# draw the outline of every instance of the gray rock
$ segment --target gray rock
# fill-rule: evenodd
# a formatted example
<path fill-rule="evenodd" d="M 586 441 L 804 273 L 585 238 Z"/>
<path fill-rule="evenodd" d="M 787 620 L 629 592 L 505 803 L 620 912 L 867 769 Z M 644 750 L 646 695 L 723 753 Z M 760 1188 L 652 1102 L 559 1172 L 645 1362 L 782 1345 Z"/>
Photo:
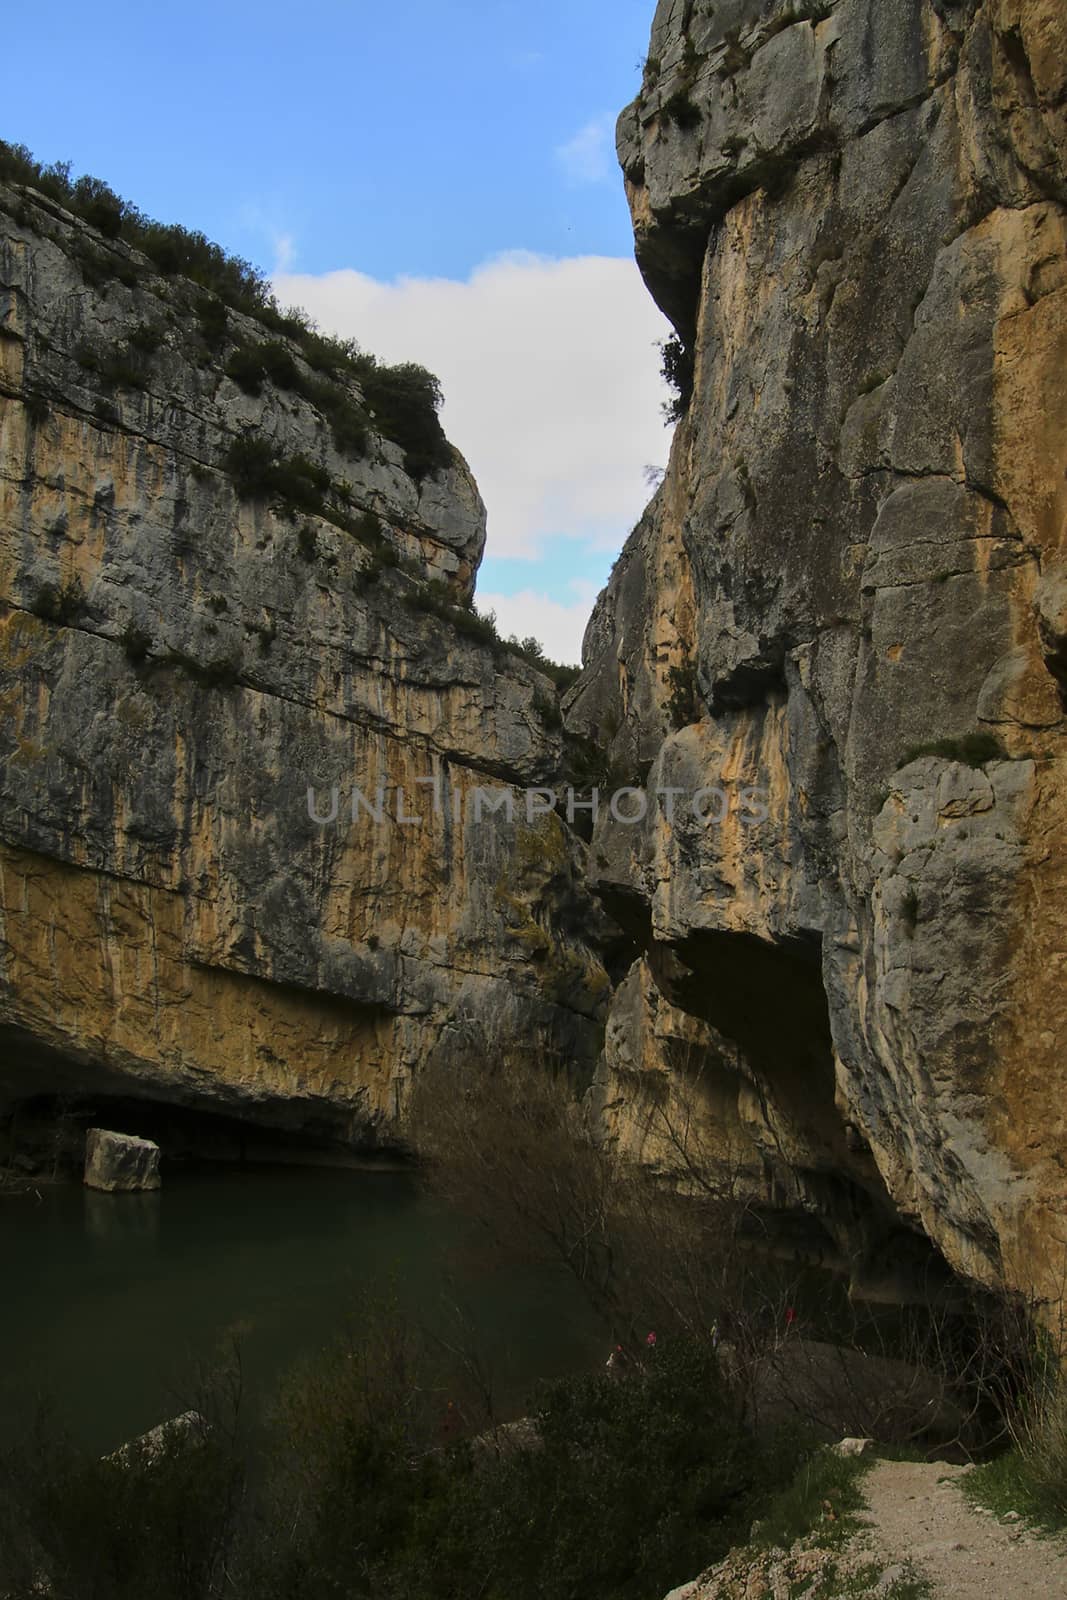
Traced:
<path fill-rule="evenodd" d="M 210 1429 L 210 1424 L 197 1410 L 189 1410 L 159 1424 L 142 1435 L 126 1442 L 105 1458 L 124 1466 L 150 1464 L 178 1449 L 192 1448 L 202 1443 Z"/>
<path fill-rule="evenodd" d="M 640 947 L 642 989 L 628 978 L 615 996 L 596 1090 L 605 1136 L 647 1152 L 649 1088 L 668 1106 L 705 1067 L 718 1084 L 698 1117 L 703 1147 L 729 1157 L 765 1221 L 849 1275 L 855 1293 L 882 1300 L 940 1294 L 948 1272 L 1058 1298 L 1053 1265 L 1067 1210 L 1062 1158 L 1063 1042 L 1067 1035 L 1062 916 L 1067 850 L 1062 352 L 1067 335 L 1067 53 L 1060 11 L 1047 0 L 975 0 L 965 6 L 872 0 L 790 7 L 738 0 L 709 9 L 660 0 L 641 95 L 620 117 L 618 142 L 644 279 L 694 357 L 694 388 L 663 483 L 622 553 L 586 632 L 583 675 L 566 702 L 576 732 L 609 731 L 611 764 L 648 786 L 648 820 L 632 829 L 602 818 L 590 847 L 590 883 Z M 666 789 L 761 787 L 768 814 L 750 826 L 670 814 Z M 684 1074 L 674 1042 L 656 1031 L 664 1007 L 695 1022 Z"/>
<path fill-rule="evenodd" d="M 1045 572 L 1035 592 L 1035 610 L 1037 614 L 1040 640 L 1046 664 L 1057 681 L 1062 693 L 1067 694 L 1067 567 L 1060 566 Z"/>
<path fill-rule="evenodd" d="M 93 231 L 47 198 L 0 187 L 0 700 L 0 1040 L 0 1108 L 47 1096 L 87 1096 L 102 1120 L 108 1096 L 138 1096 L 310 1135 L 340 1152 L 402 1144 L 414 1075 L 424 1067 L 519 1052 L 564 1059 L 592 1074 L 608 985 L 598 943 L 606 922 L 582 883 L 583 843 L 553 815 L 527 820 L 522 791 L 555 777 L 563 754 L 555 686 L 534 667 L 486 641 L 467 608 L 485 536 L 485 509 L 462 457 L 416 480 L 398 444 L 371 431 L 364 454 L 341 448 L 309 395 L 269 384 L 247 396 L 225 371 L 233 345 L 272 338 L 256 320 L 227 312 L 230 343 L 212 356 L 199 338 L 201 290 Z M 307 457 L 332 485 L 320 512 L 295 510 L 272 493 L 241 499 L 228 465 L 234 439 L 249 431 L 285 458 Z M 137 382 L 107 382 L 98 360 L 149 329 L 158 341 Z M 496 788 L 516 805 L 516 817 L 476 811 L 479 789 Z M 300 346 L 289 345 L 292 363 L 307 376 Z M 106 262 L 85 279 L 86 256 Z M 352 376 L 344 398 L 362 399 Z"/>
<path fill-rule="evenodd" d="M 92 1127 L 87 1131 L 84 1176 L 84 1184 L 93 1189 L 110 1192 L 152 1190 L 159 1189 L 161 1185 L 159 1169 L 160 1151 L 158 1144 L 148 1140 Z"/>
<path fill-rule="evenodd" d="M 873 1449 L 874 1440 L 870 1438 L 844 1438 L 833 1446 L 834 1453 L 845 1458 L 852 1458 L 862 1456 L 869 1453 Z"/>

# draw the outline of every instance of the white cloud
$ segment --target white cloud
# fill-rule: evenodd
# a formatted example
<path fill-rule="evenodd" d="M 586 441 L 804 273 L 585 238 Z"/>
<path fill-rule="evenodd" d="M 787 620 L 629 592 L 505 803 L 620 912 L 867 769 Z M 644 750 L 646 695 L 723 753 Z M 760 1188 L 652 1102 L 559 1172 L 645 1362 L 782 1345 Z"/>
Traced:
<path fill-rule="evenodd" d="M 660 409 L 664 394 L 655 344 L 668 330 L 630 259 L 585 256 L 556 261 L 517 251 L 489 260 L 465 280 L 406 278 L 384 283 L 350 269 L 319 275 L 278 274 L 274 285 L 281 301 L 302 305 L 328 330 L 352 338 L 387 361 L 415 360 L 437 373 L 445 391 L 445 429 L 471 465 L 489 511 L 489 554 L 536 559 L 543 539 L 561 535 L 616 550 L 648 501 L 645 464 L 665 461 L 669 442 Z"/>
<path fill-rule="evenodd" d="M 273 243 L 275 258 L 275 275 L 290 272 L 296 260 L 296 246 L 293 234 L 283 232 L 273 234 Z"/>
<path fill-rule="evenodd" d="M 295 236 L 285 228 L 279 217 L 279 208 L 246 200 L 238 209 L 238 220 L 243 229 L 259 234 L 273 253 L 275 275 L 291 272 L 296 262 L 297 252 Z"/>
<path fill-rule="evenodd" d="M 570 183 L 578 185 L 614 181 L 616 174 L 614 143 L 615 118 L 609 113 L 591 119 L 570 139 L 556 148 L 555 155 Z"/>
<path fill-rule="evenodd" d="M 538 639 L 551 659 L 570 664 L 579 664 L 581 657 L 581 642 L 597 592 L 595 584 L 574 580 L 567 587 L 579 597 L 567 604 L 531 588 L 512 595 L 478 592 L 478 610 L 494 612 L 499 631 L 504 638 L 514 633 L 519 639 L 532 636 Z"/>

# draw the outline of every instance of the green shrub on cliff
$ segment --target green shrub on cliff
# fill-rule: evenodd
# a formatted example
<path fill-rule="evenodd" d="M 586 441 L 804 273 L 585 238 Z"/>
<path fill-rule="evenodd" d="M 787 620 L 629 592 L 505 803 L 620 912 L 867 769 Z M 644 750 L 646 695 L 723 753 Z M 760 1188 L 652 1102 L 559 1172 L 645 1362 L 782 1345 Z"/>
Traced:
<path fill-rule="evenodd" d="M 701 124 L 702 112 L 691 98 L 687 90 L 681 89 L 674 92 L 663 105 L 661 114 L 667 123 L 672 123 L 684 131 L 690 131 Z"/>
<path fill-rule="evenodd" d="M 301 371 L 287 346 L 277 339 L 255 344 L 239 343 L 231 353 L 225 365 L 226 374 L 248 395 L 258 397 L 266 383 L 300 394 L 323 413 L 330 425 L 336 448 L 343 454 L 361 458 L 366 454 L 370 440 L 369 418 L 365 409 L 353 401 L 347 388 L 334 378 L 313 377 Z M 379 420 L 379 426 L 386 432 L 385 424 Z"/>
<path fill-rule="evenodd" d="M 305 312 L 279 307 L 266 276 L 245 259 L 229 254 L 198 231 L 156 221 L 114 193 L 104 181 L 87 176 L 72 178 L 70 163 L 40 164 L 26 147 L 0 140 L 0 182 L 24 185 L 46 195 L 89 223 L 106 241 L 126 243 L 147 255 L 159 274 L 184 278 L 206 291 L 195 303 L 203 346 L 212 354 L 222 353 L 228 330 L 226 307 L 255 319 L 270 331 L 296 343 L 310 366 L 329 380 L 315 388 L 303 379 L 289 349 L 278 338 L 255 346 L 238 346 L 226 368 L 246 392 L 258 395 L 265 380 L 302 393 L 327 414 L 339 450 L 362 456 L 367 446 L 367 418 L 356 409 L 339 380 L 356 379 L 379 432 L 403 447 L 406 469 L 416 480 L 453 463 L 453 455 L 438 418 L 442 398 L 438 378 L 414 363 L 383 365 L 351 340 L 332 338 L 317 330 Z M 133 285 L 137 278 L 125 253 L 81 239 L 76 246 L 83 276 L 94 287 L 104 287 L 112 278 Z"/>
<path fill-rule="evenodd" d="M 409 591 L 403 599 L 407 609 L 432 614 L 449 624 L 462 636 L 488 646 L 499 656 L 511 655 L 523 660 L 550 679 L 561 693 L 566 691 L 579 675 L 579 668 L 553 661 L 536 638 L 529 636 L 521 640 L 514 635 L 502 639 L 498 629 L 495 612 L 479 612 L 473 605 L 458 602 L 447 585 L 437 580 L 430 580 Z M 537 694 L 534 704 L 551 727 L 562 726 L 562 717 L 557 703 L 554 710 L 548 709 L 545 697 Z"/>
<path fill-rule="evenodd" d="M 379 365 L 373 356 L 362 354 L 350 362 L 380 432 L 400 445 L 405 451 L 405 468 L 410 475 L 418 480 L 435 470 L 451 465 L 453 456 L 438 417 L 442 397 L 439 380 L 420 366 L 409 362 L 395 366 Z"/>
<path fill-rule="evenodd" d="M 326 499 L 332 487 L 329 473 L 320 465 L 303 456 L 281 457 L 269 441 L 256 434 L 244 434 L 233 440 L 225 459 L 225 468 L 233 479 L 239 497 L 246 500 L 277 499 L 292 507 L 322 515 L 326 508 Z"/>
<path fill-rule="evenodd" d="M 677 423 L 687 414 L 693 391 L 694 379 L 694 354 L 678 335 L 672 335 L 659 346 L 661 357 L 661 374 L 673 397 L 662 407 L 667 424 Z"/>

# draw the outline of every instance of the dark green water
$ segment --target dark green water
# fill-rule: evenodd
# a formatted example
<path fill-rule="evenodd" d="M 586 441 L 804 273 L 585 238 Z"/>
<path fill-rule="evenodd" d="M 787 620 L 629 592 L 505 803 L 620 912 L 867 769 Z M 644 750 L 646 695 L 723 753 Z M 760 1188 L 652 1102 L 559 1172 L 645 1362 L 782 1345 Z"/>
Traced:
<path fill-rule="evenodd" d="M 535 1269 L 493 1266 L 479 1250 L 474 1229 L 430 1197 L 411 1174 L 287 1168 L 215 1168 L 168 1175 L 158 1195 L 106 1195 L 72 1185 L 43 1188 L 35 1195 L 0 1195 L 0 1431 L 11 1431 L 42 1396 L 75 1439 L 93 1449 L 107 1450 L 192 1404 L 191 1374 L 197 1362 L 211 1362 L 236 1339 L 252 1416 L 288 1369 L 323 1346 L 368 1302 L 390 1297 L 430 1327 L 444 1316 L 443 1297 L 460 1299 L 489 1358 L 500 1394 L 522 1400 L 542 1378 L 599 1364 L 605 1344 L 576 1288 L 567 1278 Z"/>

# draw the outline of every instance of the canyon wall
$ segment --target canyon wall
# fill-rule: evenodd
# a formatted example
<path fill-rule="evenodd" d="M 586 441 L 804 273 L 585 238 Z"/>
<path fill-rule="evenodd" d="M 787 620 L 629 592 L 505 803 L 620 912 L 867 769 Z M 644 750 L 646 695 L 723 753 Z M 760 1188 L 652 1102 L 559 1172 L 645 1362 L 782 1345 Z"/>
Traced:
<path fill-rule="evenodd" d="M 756 1209 L 792 1225 L 812 1254 L 845 1267 L 860 1293 L 918 1293 L 947 1269 L 1050 1296 L 1060 1293 L 1067 1245 L 1067 550 L 1067 21 L 1058 0 L 832 0 L 816 5 L 757 0 L 660 0 L 640 96 L 620 117 L 618 144 L 645 282 L 678 331 L 683 407 L 665 480 L 622 554 L 586 632 L 584 672 L 566 707 L 572 728 L 610 732 L 612 768 L 648 795 L 646 820 L 626 826 L 602 814 L 590 851 L 590 882 L 642 950 L 614 1001 L 595 1091 L 604 1132 L 659 1165 L 677 1165 L 677 1128 L 692 1128 Z M 698 817 L 683 796 L 720 786 L 731 806 L 704 799 Z"/>
<path fill-rule="evenodd" d="M 239 312 L 36 192 L 0 186 L 0 1114 L 42 1101 L 93 1108 L 109 1097 L 220 1112 L 363 1149 L 393 1139 L 418 1065 L 519 1050 L 593 1067 L 609 982 L 593 945 L 599 917 L 582 884 L 581 845 L 553 813 L 528 815 L 520 791 L 556 775 L 562 750 L 557 691 L 548 677 L 488 639 L 467 607 L 484 541 L 485 512 L 465 462 L 450 448 L 432 468 L 386 434 L 352 373 L 309 366 L 308 345 Z M 503 792 L 518 795 L 514 822 L 501 809 Z"/>

